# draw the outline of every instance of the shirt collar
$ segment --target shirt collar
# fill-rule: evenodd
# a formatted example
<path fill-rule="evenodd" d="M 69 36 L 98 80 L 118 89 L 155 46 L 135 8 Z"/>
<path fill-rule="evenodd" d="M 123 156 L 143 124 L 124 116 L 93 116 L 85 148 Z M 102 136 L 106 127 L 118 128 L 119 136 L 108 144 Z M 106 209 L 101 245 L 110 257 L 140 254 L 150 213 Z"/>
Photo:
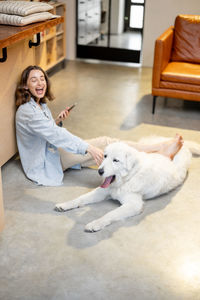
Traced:
<path fill-rule="evenodd" d="M 33 98 L 31 97 L 30 101 L 31 105 L 32 105 L 36 108 L 40 108 L 39 107 Z M 46 108 L 47 104 L 46 106 L 46 103 L 41 103 L 42 108 Z"/>

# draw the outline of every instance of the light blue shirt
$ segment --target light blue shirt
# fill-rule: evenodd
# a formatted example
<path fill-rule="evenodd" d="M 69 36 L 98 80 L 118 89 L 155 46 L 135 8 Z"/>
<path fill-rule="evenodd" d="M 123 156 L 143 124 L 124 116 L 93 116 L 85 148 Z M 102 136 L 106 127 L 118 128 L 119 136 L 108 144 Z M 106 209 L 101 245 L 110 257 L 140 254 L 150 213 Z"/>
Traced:
<path fill-rule="evenodd" d="M 89 144 L 78 137 L 70 133 L 64 128 L 57 126 L 47 105 L 42 103 L 42 110 L 31 97 L 31 100 L 19 107 L 16 113 L 16 131 L 17 143 L 22 166 L 27 177 L 33 181 L 40 185 L 55 186 L 61 185 L 64 176 L 61 164 L 59 152 L 57 148 L 62 148 L 67 151 L 78 154 L 85 154 Z"/>

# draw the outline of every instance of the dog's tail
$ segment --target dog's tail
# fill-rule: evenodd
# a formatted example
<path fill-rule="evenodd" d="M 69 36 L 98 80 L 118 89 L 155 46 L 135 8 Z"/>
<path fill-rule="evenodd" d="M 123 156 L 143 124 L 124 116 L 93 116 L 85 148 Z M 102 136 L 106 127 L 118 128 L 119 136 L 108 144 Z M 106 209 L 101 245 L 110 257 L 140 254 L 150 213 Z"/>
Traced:
<path fill-rule="evenodd" d="M 184 145 L 191 151 L 191 153 L 197 156 L 200 156 L 200 144 L 193 141 L 184 141 Z"/>

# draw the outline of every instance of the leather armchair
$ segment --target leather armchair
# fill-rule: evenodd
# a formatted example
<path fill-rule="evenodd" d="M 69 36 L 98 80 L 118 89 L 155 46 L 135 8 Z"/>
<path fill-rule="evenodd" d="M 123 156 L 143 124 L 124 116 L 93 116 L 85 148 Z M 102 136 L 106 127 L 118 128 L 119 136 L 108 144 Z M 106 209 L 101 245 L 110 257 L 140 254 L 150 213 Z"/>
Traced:
<path fill-rule="evenodd" d="M 176 98 L 195 101 L 200 101 L 200 15 L 180 15 L 176 17 L 175 24 L 169 28 L 156 40 L 155 45 L 152 84 L 152 89 L 153 101 L 152 112 L 154 115 L 157 96 Z"/>

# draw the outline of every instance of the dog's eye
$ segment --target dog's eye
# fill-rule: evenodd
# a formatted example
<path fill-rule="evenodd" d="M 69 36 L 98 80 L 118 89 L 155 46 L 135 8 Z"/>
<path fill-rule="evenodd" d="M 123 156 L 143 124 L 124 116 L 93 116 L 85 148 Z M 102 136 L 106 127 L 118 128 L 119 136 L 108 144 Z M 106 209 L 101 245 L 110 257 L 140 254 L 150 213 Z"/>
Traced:
<path fill-rule="evenodd" d="M 104 157 L 105 158 L 108 156 L 105 154 Z"/>
<path fill-rule="evenodd" d="M 119 162 L 119 160 L 117 159 L 113 159 L 113 162 Z"/>

